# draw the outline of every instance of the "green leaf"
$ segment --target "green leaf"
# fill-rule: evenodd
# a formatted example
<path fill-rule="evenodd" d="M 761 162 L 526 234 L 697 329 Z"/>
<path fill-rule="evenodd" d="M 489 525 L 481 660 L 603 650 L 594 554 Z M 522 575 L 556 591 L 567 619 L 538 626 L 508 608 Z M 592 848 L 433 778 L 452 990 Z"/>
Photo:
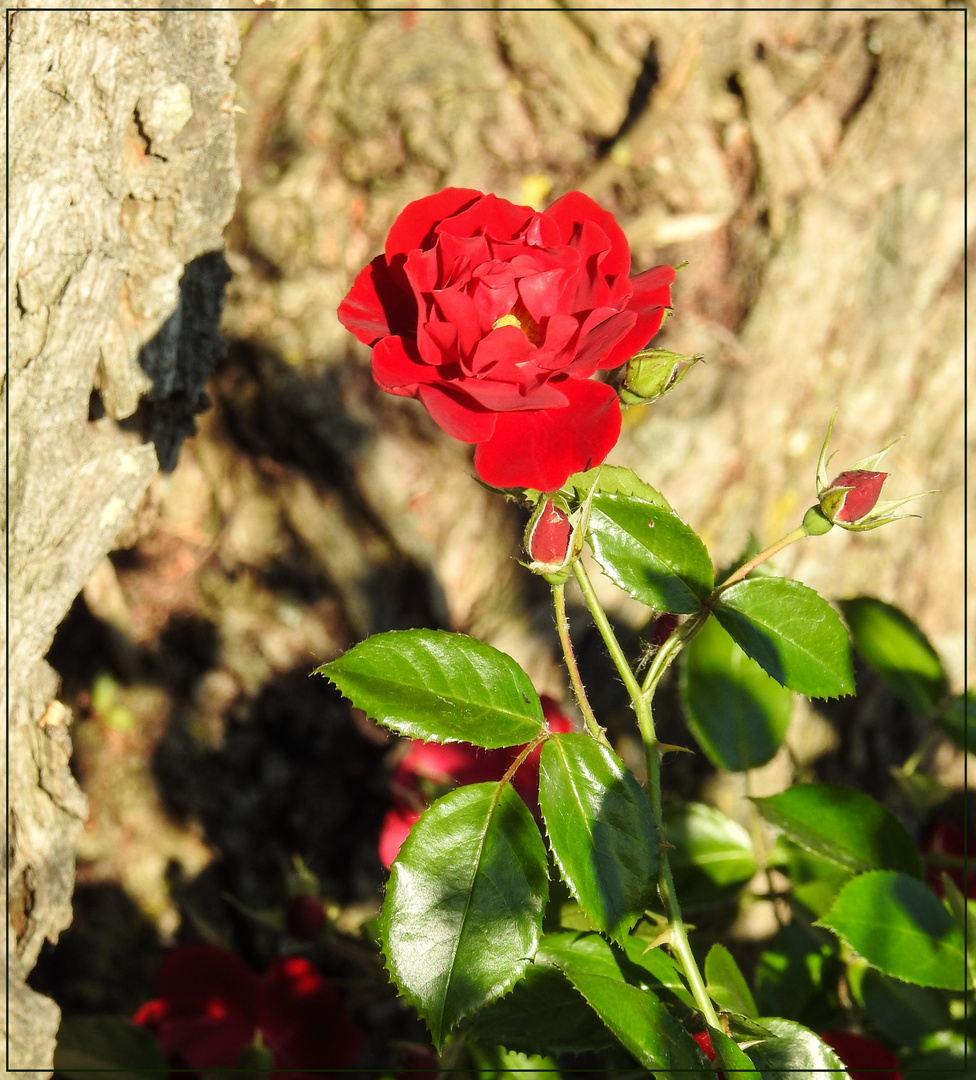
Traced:
<path fill-rule="evenodd" d="M 735 960 L 727 948 L 719 943 L 713 944 L 706 957 L 704 973 L 709 994 L 721 1009 L 732 1011 L 754 1019 L 759 1015 L 750 989 Z"/>
<path fill-rule="evenodd" d="M 743 827 L 711 807 L 698 803 L 690 803 L 667 809 L 665 815 L 665 838 L 675 849 L 669 852 L 669 861 L 683 908 L 713 903 L 722 889 L 749 881 L 757 870 L 751 838 Z"/>
<path fill-rule="evenodd" d="M 842 890 L 830 911 L 820 920 L 820 924 L 829 928 L 866 961 L 886 974 L 920 985 L 960 991 L 966 989 L 966 969 L 963 935 L 953 917 L 930 889 L 916 878 L 895 871 L 873 871 L 854 878 Z"/>
<path fill-rule="evenodd" d="M 898 870 L 920 878 L 922 871 L 921 861 L 914 843 L 902 824 L 885 808 L 869 795 L 840 785 L 806 784 L 793 787 L 779 794 L 753 800 L 764 819 L 783 830 L 791 840 L 817 855 L 855 872 L 880 869 Z"/>
<path fill-rule="evenodd" d="M 854 693 L 854 684 L 850 643 L 844 626 L 829 604 L 813 590 L 797 581 L 776 577 L 761 577 L 741 581 L 722 592 L 713 609 L 715 615 L 739 646 L 778 682 L 797 692 L 812 697 L 827 698 Z"/>
<path fill-rule="evenodd" d="M 722 1030 L 707 1026 L 713 1050 L 716 1054 L 717 1062 L 729 1070 L 735 1070 L 733 1075 L 737 1078 L 741 1076 L 763 1076 L 753 1066 L 753 1062 L 734 1040 L 727 1035 Z"/>
<path fill-rule="evenodd" d="M 938 717 L 939 724 L 945 732 L 959 748 L 969 752 L 973 752 L 968 740 L 968 727 L 967 718 L 971 718 L 976 728 L 976 689 L 971 688 L 964 693 L 955 697 Z"/>
<path fill-rule="evenodd" d="M 561 733 L 551 736 L 543 746 L 540 762 L 539 800 L 551 847 L 562 876 L 585 914 L 595 926 L 618 940 L 623 939 L 654 897 L 656 887 L 657 841 L 653 818 L 645 793 L 623 762 L 610 750 L 585 734 Z"/>
<path fill-rule="evenodd" d="M 968 900 L 954 880 L 943 871 L 941 879 L 946 902 L 966 940 L 971 941 L 976 940 L 976 901 Z M 971 986 L 976 987 L 976 957 L 971 949 L 966 951 L 967 969 Z"/>
<path fill-rule="evenodd" d="M 663 494 L 639 478 L 635 472 L 629 468 L 604 464 L 584 472 L 571 475 L 562 489 L 570 491 L 580 499 L 586 499 L 596 482 L 596 494 L 619 495 L 638 498 L 659 507 L 670 510 L 670 504 Z"/>
<path fill-rule="evenodd" d="M 677 613 L 698 612 L 714 586 L 713 568 L 707 551 L 697 534 L 669 508 L 635 496 L 600 494 L 593 499 L 588 538 L 595 557 L 606 576 L 635 599 L 656 610 Z"/>
<path fill-rule="evenodd" d="M 909 617 L 897 608 L 872 597 L 859 597 L 839 602 L 857 650 L 890 688 L 918 715 L 927 716 L 935 710 L 947 691 L 947 680 L 940 659 L 924 634 Z"/>
<path fill-rule="evenodd" d="M 900 1047 L 919 1047 L 926 1036 L 950 1026 L 950 1014 L 946 995 L 935 989 L 913 985 L 884 975 L 872 968 L 867 968 L 861 981 L 860 991 L 866 1013 L 880 1030 Z"/>
<path fill-rule="evenodd" d="M 586 935 L 555 935 L 544 938 L 538 954 L 538 961 L 552 964 L 561 970 L 626 1049 L 645 1067 L 665 1077 L 671 1070 L 682 1071 L 683 1076 L 700 1080 L 714 1080 L 714 1073 L 704 1064 L 705 1060 L 696 1043 L 650 989 L 628 980 L 625 972 L 631 971 L 627 962 L 596 934 Z"/>
<path fill-rule="evenodd" d="M 610 1048 L 617 1042 L 577 992 L 558 969 L 544 964 L 536 963 L 529 966 L 524 976 L 506 996 L 493 1002 L 473 1017 L 469 1029 L 474 1037 L 483 1043 L 500 1045 L 525 1053 L 577 1053 Z"/>
<path fill-rule="evenodd" d="M 715 619 L 709 618 L 685 649 L 682 659 L 680 689 L 689 728 L 712 763 L 729 771 L 744 771 L 765 764 L 773 757 L 785 738 L 793 708 L 793 694 L 767 675 L 755 661 L 749 658 Z"/>
<path fill-rule="evenodd" d="M 623 942 L 623 950 L 630 963 L 643 971 L 640 981 L 651 986 L 655 993 L 673 1005 L 681 1004 L 689 1009 L 698 1009 L 694 998 L 687 986 L 684 976 L 677 962 L 661 947 L 648 948 L 650 942 L 633 934 Z"/>
<path fill-rule="evenodd" d="M 452 1026 L 507 991 L 522 975 L 537 948 L 548 891 L 547 864 L 544 844 L 532 816 L 510 785 L 489 782 L 460 788 L 437 800 L 415 824 L 393 865 L 380 921 L 382 945 L 391 975 L 403 994 L 424 1018 L 439 1049 Z"/>
<path fill-rule="evenodd" d="M 765 1080 L 819 1080 L 823 1070 L 837 1070 L 846 1075 L 844 1064 L 832 1049 L 813 1032 L 797 1023 L 779 1018 L 760 1018 L 759 1023 L 771 1033 L 772 1037 L 748 1048 L 747 1055 L 761 1070 Z"/>
<path fill-rule="evenodd" d="M 408 630 L 372 636 L 336 660 L 322 665 L 315 672 L 326 676 L 352 704 L 400 735 L 439 742 L 464 741 L 487 749 L 523 744 L 538 736 L 544 725 L 542 706 L 528 676 L 511 657 L 470 637 L 440 631 Z"/>
<path fill-rule="evenodd" d="M 54 1055 L 54 1071 L 71 1080 L 140 1080 L 165 1074 L 169 1067 L 162 1049 L 151 1032 L 122 1018 L 111 1016 L 62 1018 Z"/>

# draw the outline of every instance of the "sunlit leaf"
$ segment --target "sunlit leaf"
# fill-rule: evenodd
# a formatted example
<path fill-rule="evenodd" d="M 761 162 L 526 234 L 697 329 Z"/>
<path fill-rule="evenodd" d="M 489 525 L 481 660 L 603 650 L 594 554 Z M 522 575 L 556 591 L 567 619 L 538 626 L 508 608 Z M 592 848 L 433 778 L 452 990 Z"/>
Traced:
<path fill-rule="evenodd" d="M 509 784 L 484 783 L 460 788 L 436 801 L 414 826 L 392 867 L 380 923 L 381 937 L 388 968 L 403 996 L 417 1008 L 438 1047 L 455 1024 L 506 992 L 521 976 L 534 955 L 539 940 L 548 892 L 547 863 L 543 841 L 531 814 Z"/>
<path fill-rule="evenodd" d="M 543 726 L 543 708 L 528 676 L 510 656 L 465 635 L 428 630 L 393 631 L 370 637 L 334 661 L 322 665 L 315 670 L 335 684 L 342 694 L 371 718 L 401 735 L 438 742 L 463 741 L 488 749 L 524 744 L 539 734 Z"/>

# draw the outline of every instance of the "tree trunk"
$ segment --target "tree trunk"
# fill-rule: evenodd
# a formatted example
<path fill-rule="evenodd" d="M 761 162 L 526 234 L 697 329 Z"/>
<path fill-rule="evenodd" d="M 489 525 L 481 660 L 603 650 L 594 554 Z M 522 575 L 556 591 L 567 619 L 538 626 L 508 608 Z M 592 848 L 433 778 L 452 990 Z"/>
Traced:
<path fill-rule="evenodd" d="M 221 230 L 231 215 L 237 190 L 231 70 L 238 53 L 238 27 L 228 11 L 35 11 L 23 7 L 9 14 L 9 269 L 9 375 L 3 387 L 8 428 L 9 658 L 8 829 L 9 1065 L 49 1074 L 59 1019 L 58 1007 L 25 984 L 44 940 L 54 941 L 71 920 L 75 844 L 88 809 L 68 767 L 70 714 L 57 700 L 57 676 L 44 660 L 56 628 L 90 575 L 134 517 L 147 484 L 158 468 L 173 469 L 181 440 L 204 402 L 201 388 L 220 350 L 217 326 L 227 274 Z"/>

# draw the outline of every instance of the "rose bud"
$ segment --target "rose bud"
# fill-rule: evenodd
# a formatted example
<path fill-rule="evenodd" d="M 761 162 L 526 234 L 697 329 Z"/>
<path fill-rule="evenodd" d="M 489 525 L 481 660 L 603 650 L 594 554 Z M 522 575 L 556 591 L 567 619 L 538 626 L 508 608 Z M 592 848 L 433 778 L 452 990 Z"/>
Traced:
<path fill-rule="evenodd" d="M 856 470 L 842 473 L 834 479 L 826 490 L 821 493 L 819 499 L 820 507 L 829 520 L 837 524 L 855 524 L 864 518 L 878 503 L 884 481 L 889 473 L 863 470 Z"/>
<path fill-rule="evenodd" d="M 827 469 L 832 458 L 827 456 L 827 449 L 837 410 L 831 416 L 827 434 L 821 450 L 817 472 L 817 505 L 809 509 L 803 520 L 803 528 L 809 536 L 827 532 L 835 524 L 851 531 L 865 531 L 909 515 L 896 515 L 892 511 L 932 490 L 896 500 L 880 501 L 881 488 L 889 473 L 877 471 L 877 467 L 886 453 L 900 439 L 895 439 L 876 453 L 852 465 L 829 482 Z"/>
<path fill-rule="evenodd" d="M 395 1080 L 435 1080 L 439 1070 L 439 1059 L 432 1049 L 416 1044 L 402 1046 L 397 1055 L 394 1067 L 394 1074 Z"/>
<path fill-rule="evenodd" d="M 627 405 L 647 404 L 657 400 L 676 386 L 695 363 L 703 359 L 703 354 L 690 356 L 661 349 L 645 349 L 635 355 L 628 363 L 625 374 L 624 383 L 619 392 L 620 401 Z"/>
<path fill-rule="evenodd" d="M 284 915 L 285 927 L 289 935 L 298 940 L 313 941 L 320 937 L 326 925 L 327 919 L 325 906 L 321 898 L 309 893 L 299 893 L 290 899 L 286 905 Z"/>
<path fill-rule="evenodd" d="M 537 508 L 526 529 L 525 544 L 526 550 L 533 563 L 554 571 L 562 568 L 570 556 L 572 548 L 573 526 L 568 512 L 556 505 L 552 499 L 548 499 Z"/>

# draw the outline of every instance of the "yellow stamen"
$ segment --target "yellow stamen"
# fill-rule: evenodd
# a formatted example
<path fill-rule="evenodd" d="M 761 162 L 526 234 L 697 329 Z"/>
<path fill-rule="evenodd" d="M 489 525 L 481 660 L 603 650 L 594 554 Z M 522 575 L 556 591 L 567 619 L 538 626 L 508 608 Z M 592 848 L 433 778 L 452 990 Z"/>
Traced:
<path fill-rule="evenodd" d="M 505 326 L 516 326 L 521 330 L 532 344 L 537 345 L 542 339 L 540 328 L 519 299 L 509 313 L 496 320 L 492 328 L 496 329 Z"/>

